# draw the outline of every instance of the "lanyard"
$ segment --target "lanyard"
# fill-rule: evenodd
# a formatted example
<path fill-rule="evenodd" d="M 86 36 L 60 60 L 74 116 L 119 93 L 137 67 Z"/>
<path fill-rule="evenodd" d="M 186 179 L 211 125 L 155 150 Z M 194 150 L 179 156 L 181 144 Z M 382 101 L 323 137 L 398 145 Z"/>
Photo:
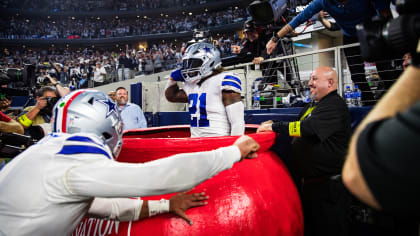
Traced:
<path fill-rule="evenodd" d="M 304 120 L 316 107 L 317 106 L 315 106 L 308 108 L 308 109 L 305 113 L 300 119 L 300 121 Z"/>

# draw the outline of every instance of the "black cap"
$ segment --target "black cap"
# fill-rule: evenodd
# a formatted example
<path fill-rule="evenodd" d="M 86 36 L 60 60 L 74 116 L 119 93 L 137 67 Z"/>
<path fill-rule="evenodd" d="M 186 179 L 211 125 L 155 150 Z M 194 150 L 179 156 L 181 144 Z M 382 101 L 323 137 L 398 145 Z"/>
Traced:
<path fill-rule="evenodd" d="M 249 20 L 245 21 L 243 28 L 244 33 L 245 32 L 250 31 L 255 31 L 256 29 L 255 22 L 252 20 Z"/>

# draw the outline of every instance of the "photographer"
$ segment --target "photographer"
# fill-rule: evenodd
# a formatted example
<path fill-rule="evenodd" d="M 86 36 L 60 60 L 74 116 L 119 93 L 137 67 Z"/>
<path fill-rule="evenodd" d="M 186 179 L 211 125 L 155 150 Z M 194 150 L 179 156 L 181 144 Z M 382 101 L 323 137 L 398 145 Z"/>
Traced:
<path fill-rule="evenodd" d="M 45 86 L 38 90 L 36 100 L 35 106 L 30 106 L 25 108 L 23 112 L 18 116 L 18 120 L 25 130 L 29 127 L 50 122 L 52 113 L 53 106 L 54 106 L 57 100 L 57 95 L 56 91 L 53 87 Z"/>
<path fill-rule="evenodd" d="M 263 33 L 255 24 L 254 20 L 248 20 L 244 23 L 243 30 L 245 37 L 244 41 L 242 42 L 242 46 L 234 45 L 231 46 L 233 54 L 237 54 L 240 57 L 246 57 L 246 53 L 250 53 L 253 59 L 250 58 L 249 60 L 252 60 L 254 64 L 258 64 L 262 61 L 268 56 L 265 49 L 265 46 L 268 40 Z"/>
<path fill-rule="evenodd" d="M 0 99 L 0 111 L 6 114 L 8 113 L 11 103 L 12 99 L 13 98 L 9 96 L 5 96 Z"/>
<path fill-rule="evenodd" d="M 418 148 L 420 144 L 420 85 L 419 81 L 420 75 L 420 59 L 418 54 L 413 57 L 412 65 L 407 68 L 393 86 L 383 97 L 359 126 L 353 136 L 342 174 L 344 183 L 351 192 L 362 201 L 370 206 L 383 211 L 405 217 L 402 222 L 404 226 L 399 228 L 410 233 L 401 233 L 397 235 L 418 235 L 418 219 L 420 207 L 419 201 L 420 193 L 418 186 L 420 186 L 420 175 L 418 169 Z"/>

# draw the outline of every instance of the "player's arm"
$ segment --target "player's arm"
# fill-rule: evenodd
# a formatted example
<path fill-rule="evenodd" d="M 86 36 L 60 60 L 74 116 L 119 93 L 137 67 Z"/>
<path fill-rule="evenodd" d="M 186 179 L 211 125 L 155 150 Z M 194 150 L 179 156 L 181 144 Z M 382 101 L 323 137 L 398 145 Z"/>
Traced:
<path fill-rule="evenodd" d="M 192 226 L 192 220 L 186 215 L 185 211 L 190 208 L 195 207 L 202 206 L 207 204 L 206 200 L 209 198 L 204 192 L 198 193 L 187 194 L 187 192 L 183 192 L 175 195 L 168 200 L 164 199 L 158 200 L 146 200 L 144 201 L 139 198 L 95 198 L 92 202 L 88 212 L 89 216 L 121 221 L 134 221 L 141 220 L 145 218 L 160 214 L 168 213 L 169 212 L 179 216 L 187 221 Z"/>
<path fill-rule="evenodd" d="M 177 81 L 184 81 L 180 69 L 177 69 L 171 73 L 170 77 L 165 88 L 165 96 L 169 102 L 187 103 L 188 101 L 188 97 L 184 90 L 180 89 L 177 84 Z"/>
<path fill-rule="evenodd" d="M 222 93 L 223 102 L 225 106 L 227 116 L 231 126 L 231 131 L 230 135 L 243 135 L 245 130 L 244 113 L 244 106 L 241 100 L 241 95 L 242 94 L 231 91 L 225 91 L 225 89 Z"/>
<path fill-rule="evenodd" d="M 231 126 L 231 130 L 230 135 L 243 135 L 245 131 L 244 112 L 244 106 L 241 100 L 241 80 L 234 75 L 226 75 L 222 81 L 222 97 L 223 103 L 225 107 L 227 116 Z"/>
<path fill-rule="evenodd" d="M 246 157 L 256 157 L 256 152 L 259 148 L 259 144 L 253 139 L 247 136 L 241 136 L 232 146 L 220 148 L 212 151 L 181 154 L 141 164 L 122 163 L 109 160 L 105 158 L 78 166 L 73 167 L 66 171 L 64 178 L 69 194 L 81 196 L 102 197 L 130 197 L 158 195 L 188 190 L 224 170 L 231 168 L 234 163 L 239 161 Z"/>

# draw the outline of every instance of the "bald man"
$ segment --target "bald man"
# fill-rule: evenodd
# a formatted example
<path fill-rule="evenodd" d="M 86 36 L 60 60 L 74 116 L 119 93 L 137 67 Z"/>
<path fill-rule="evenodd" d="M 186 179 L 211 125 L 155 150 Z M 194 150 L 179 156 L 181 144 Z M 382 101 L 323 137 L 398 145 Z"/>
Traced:
<path fill-rule="evenodd" d="M 305 220 L 305 235 L 347 235 L 348 230 L 346 221 L 348 205 L 350 198 L 341 182 L 339 175 L 344 161 L 351 133 L 350 116 L 348 109 L 343 99 L 337 93 L 338 74 L 330 67 L 319 67 L 311 74 L 309 85 L 312 102 L 303 108 L 296 121 L 290 122 L 265 122 L 258 128 L 257 132 L 273 131 L 284 137 L 286 136 L 291 138 L 290 152 L 290 156 L 282 156 L 289 168 L 301 193 L 303 201 Z"/>

